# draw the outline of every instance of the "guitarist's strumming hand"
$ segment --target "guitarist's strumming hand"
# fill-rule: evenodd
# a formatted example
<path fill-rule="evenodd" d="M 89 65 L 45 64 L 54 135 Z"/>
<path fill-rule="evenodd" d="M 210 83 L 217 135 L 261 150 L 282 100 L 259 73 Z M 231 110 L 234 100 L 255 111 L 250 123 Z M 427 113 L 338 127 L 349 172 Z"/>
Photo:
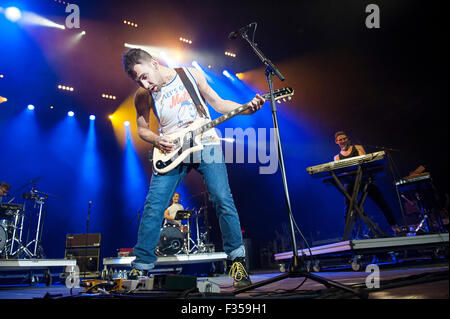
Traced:
<path fill-rule="evenodd" d="M 157 140 L 156 138 L 155 147 L 157 148 L 165 153 L 169 153 L 174 150 L 174 145 L 169 137 L 165 136 L 158 136 Z"/>
<path fill-rule="evenodd" d="M 254 98 L 249 102 L 247 103 L 250 107 L 244 112 L 240 114 L 252 114 L 261 109 L 265 102 L 265 99 L 258 94 L 256 94 Z"/>

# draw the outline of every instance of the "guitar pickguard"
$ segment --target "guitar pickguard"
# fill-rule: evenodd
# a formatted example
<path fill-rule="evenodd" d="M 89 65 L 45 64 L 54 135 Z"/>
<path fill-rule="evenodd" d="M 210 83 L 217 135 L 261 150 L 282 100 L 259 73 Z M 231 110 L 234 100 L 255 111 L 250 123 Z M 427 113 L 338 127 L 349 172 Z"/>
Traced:
<path fill-rule="evenodd" d="M 159 160 L 155 163 L 155 167 L 160 170 L 164 169 L 175 161 L 186 151 L 198 145 L 198 144 L 195 140 L 196 134 L 195 136 L 193 131 L 189 131 L 183 136 L 183 140 L 182 145 L 173 155 L 171 158 L 165 161 Z"/>

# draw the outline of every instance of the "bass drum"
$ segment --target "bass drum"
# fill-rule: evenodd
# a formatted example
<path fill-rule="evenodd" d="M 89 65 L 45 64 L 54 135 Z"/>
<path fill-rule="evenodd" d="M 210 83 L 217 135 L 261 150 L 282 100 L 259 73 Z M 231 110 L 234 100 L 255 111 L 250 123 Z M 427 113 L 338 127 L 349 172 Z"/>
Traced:
<path fill-rule="evenodd" d="M 185 238 L 184 234 L 174 225 L 166 225 L 161 229 L 159 242 L 156 248 L 156 253 L 161 256 L 174 255 L 178 253 L 183 249 Z"/>

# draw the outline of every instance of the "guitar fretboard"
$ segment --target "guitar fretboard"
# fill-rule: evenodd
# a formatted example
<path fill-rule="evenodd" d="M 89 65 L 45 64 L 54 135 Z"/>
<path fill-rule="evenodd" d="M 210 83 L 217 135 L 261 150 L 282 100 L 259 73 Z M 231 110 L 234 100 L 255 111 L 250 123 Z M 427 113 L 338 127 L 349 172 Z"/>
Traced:
<path fill-rule="evenodd" d="M 250 105 L 246 104 L 244 104 L 230 112 L 223 115 L 205 124 L 196 130 L 196 133 L 202 133 L 224 122 L 233 117 L 246 110 Z"/>

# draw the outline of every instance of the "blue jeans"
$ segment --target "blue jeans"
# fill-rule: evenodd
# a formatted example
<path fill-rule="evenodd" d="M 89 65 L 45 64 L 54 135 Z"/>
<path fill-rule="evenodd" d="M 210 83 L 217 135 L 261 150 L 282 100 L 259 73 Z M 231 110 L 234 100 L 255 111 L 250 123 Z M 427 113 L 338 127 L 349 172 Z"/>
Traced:
<path fill-rule="evenodd" d="M 245 257 L 245 255 L 239 218 L 229 186 L 226 167 L 220 145 L 205 146 L 202 151 L 191 154 L 190 163 L 182 163 L 177 167 L 165 174 L 153 174 L 150 184 L 138 233 L 137 243 L 134 248 L 135 259 L 132 263 L 132 267 L 143 270 L 148 270 L 153 268 L 157 258 L 154 251 L 159 241 L 161 225 L 164 217 L 164 212 L 177 188 L 189 171 L 194 168 L 203 176 L 212 202 L 217 214 L 222 234 L 224 252 L 232 259 L 239 257 Z"/>

